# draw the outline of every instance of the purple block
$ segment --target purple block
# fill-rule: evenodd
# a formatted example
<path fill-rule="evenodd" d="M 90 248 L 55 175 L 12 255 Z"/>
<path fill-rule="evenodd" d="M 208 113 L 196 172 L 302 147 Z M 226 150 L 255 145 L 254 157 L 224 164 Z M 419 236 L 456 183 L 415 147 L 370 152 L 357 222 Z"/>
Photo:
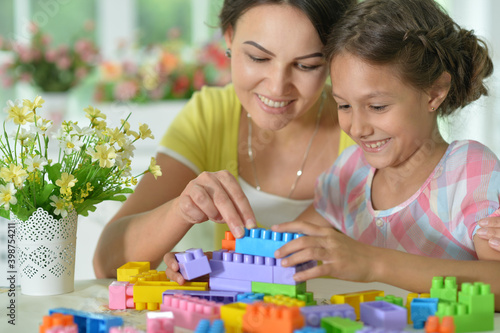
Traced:
<path fill-rule="evenodd" d="M 181 275 L 187 280 L 191 280 L 200 276 L 208 274 L 211 272 L 210 263 L 209 265 L 208 259 L 203 252 L 199 247 L 198 249 L 188 249 L 183 253 L 179 253 L 175 254 L 177 261 L 178 261 Z"/>
<path fill-rule="evenodd" d="M 356 316 L 354 308 L 348 304 L 333 304 L 331 305 L 321 305 L 301 307 L 300 311 L 304 317 L 305 321 L 305 325 L 313 327 L 320 327 L 322 317 L 336 317 L 347 318 L 356 321 Z"/>
<path fill-rule="evenodd" d="M 243 293 L 236 291 L 209 290 L 207 291 L 183 290 L 167 290 L 163 292 L 163 295 L 167 295 L 180 294 L 186 295 L 220 303 L 227 304 L 237 302 L 237 297 Z"/>
<path fill-rule="evenodd" d="M 385 301 L 373 301 L 371 302 L 366 302 L 360 303 L 360 320 L 366 325 L 372 326 L 377 328 L 381 328 L 395 330 L 403 330 L 407 325 L 407 309 L 403 307 L 389 303 Z"/>
<path fill-rule="evenodd" d="M 252 292 L 252 282 L 243 280 L 236 280 L 228 279 L 224 278 L 210 277 L 209 281 L 210 289 L 213 290 L 237 291 L 242 292 Z"/>
<path fill-rule="evenodd" d="M 273 269 L 273 283 L 281 284 L 294 285 L 301 283 L 294 280 L 293 275 L 298 272 L 304 271 L 317 265 L 317 261 L 310 261 L 296 266 L 290 267 L 281 267 L 281 259 L 276 259 L 276 265 Z"/>
<path fill-rule="evenodd" d="M 262 282 L 273 283 L 273 269 L 277 261 L 273 258 L 236 253 L 232 251 L 214 251 L 212 259 L 210 260 L 211 272 L 210 277 L 223 278 L 239 280 Z"/>

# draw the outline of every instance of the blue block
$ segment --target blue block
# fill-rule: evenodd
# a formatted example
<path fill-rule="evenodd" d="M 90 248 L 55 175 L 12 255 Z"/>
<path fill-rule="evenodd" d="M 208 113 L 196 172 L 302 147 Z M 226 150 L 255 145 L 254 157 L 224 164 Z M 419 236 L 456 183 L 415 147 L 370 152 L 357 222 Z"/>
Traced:
<path fill-rule="evenodd" d="M 275 258 L 274 252 L 288 242 L 304 235 L 300 234 L 294 233 L 284 233 L 274 232 L 269 229 L 259 228 L 254 229 L 245 229 L 245 236 L 236 240 L 235 252 L 260 256 Z"/>
<path fill-rule="evenodd" d="M 437 311 L 439 299 L 437 298 L 414 298 L 411 303 L 410 310 L 411 308 L 411 319 L 413 322 L 413 327 L 417 329 L 423 329 L 426 321 L 429 316 L 433 316 Z"/>
<path fill-rule="evenodd" d="M 78 328 L 78 333 L 108 333 L 111 327 L 119 326 L 123 326 L 123 320 L 121 317 L 96 313 L 87 312 L 74 310 L 67 308 L 55 308 L 49 310 L 49 315 L 56 313 L 71 315 L 74 317 L 74 321 Z"/>
<path fill-rule="evenodd" d="M 213 325 L 210 325 L 210 321 L 207 319 L 203 319 L 199 321 L 198 325 L 195 330 L 194 333 L 224 333 L 225 331 L 224 324 L 222 320 L 214 320 L 212 324 Z"/>
<path fill-rule="evenodd" d="M 237 298 L 237 302 L 246 303 L 250 304 L 253 303 L 257 301 L 263 301 L 265 294 L 263 293 L 254 293 L 250 292 L 248 293 L 243 293 L 238 295 Z"/>
<path fill-rule="evenodd" d="M 292 332 L 297 333 L 326 333 L 326 331 L 324 328 L 316 327 L 312 327 L 306 326 L 299 329 L 296 329 Z"/>

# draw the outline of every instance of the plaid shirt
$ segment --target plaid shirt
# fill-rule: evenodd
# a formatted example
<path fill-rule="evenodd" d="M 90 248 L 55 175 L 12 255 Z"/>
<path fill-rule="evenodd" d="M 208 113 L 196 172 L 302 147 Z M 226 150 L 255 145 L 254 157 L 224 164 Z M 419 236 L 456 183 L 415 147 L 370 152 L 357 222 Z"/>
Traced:
<path fill-rule="evenodd" d="M 478 259 L 472 240 L 478 226 L 476 221 L 494 214 L 499 207 L 500 181 L 500 164 L 495 154 L 482 144 L 474 141 L 455 141 L 450 144 L 441 160 L 417 192 L 404 202 L 397 206 L 386 210 L 374 210 L 371 203 L 371 187 L 375 169 L 366 162 L 360 147 L 354 146 L 345 150 L 330 169 L 320 176 L 317 183 L 314 203 L 316 210 L 336 228 L 351 237 L 365 243 L 380 247 L 395 249 L 405 252 L 439 258 L 466 260 Z"/>

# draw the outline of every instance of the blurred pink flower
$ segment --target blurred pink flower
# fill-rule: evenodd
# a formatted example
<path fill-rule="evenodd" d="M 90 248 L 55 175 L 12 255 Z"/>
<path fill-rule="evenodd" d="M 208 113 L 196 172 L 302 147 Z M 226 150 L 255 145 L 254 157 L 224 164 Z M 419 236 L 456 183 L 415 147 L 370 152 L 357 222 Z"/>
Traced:
<path fill-rule="evenodd" d="M 122 101 L 126 101 L 131 99 L 137 94 L 138 88 L 137 83 L 132 81 L 124 81 L 126 82 L 119 83 L 116 87 L 114 93 L 116 99 Z"/>

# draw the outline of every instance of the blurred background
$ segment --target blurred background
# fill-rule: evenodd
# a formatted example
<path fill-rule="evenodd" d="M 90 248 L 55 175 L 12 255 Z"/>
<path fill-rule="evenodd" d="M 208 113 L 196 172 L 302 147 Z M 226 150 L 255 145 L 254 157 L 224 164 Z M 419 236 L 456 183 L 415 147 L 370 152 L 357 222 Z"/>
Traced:
<path fill-rule="evenodd" d="M 0 104 L 2 109 L 7 101 L 41 95 L 46 101 L 43 110 L 56 123 L 66 119 L 85 121 L 83 108 L 92 105 L 101 109 L 111 119 L 120 119 L 131 113 L 130 124 L 148 123 L 156 138 L 137 146 L 136 154 L 132 164 L 136 171 L 142 171 L 149 163 L 149 157 L 155 154 L 156 145 L 169 123 L 191 95 L 203 85 L 226 85 L 230 80 L 229 60 L 224 56 L 225 46 L 218 27 L 218 13 L 224 0 L 0 0 Z M 498 87 L 498 73 L 487 82 L 491 93 L 440 124 L 448 141 L 459 139 L 475 139 L 489 146 L 496 154 L 500 156 L 500 121 Z M 495 66 L 499 65 L 500 36 L 494 32 L 500 31 L 498 16 L 500 12 L 500 0 L 440 0 L 438 1 L 459 24 L 468 29 L 472 29 L 487 41 Z M 98 236 L 104 225 L 118 208 L 119 202 L 99 204 L 97 211 L 79 219 L 76 279 L 94 278 L 91 260 Z M 5 259 L 6 239 L 5 234 L 6 224 L 0 222 L 0 263 Z M 212 237 L 205 231 L 200 231 L 191 238 Z M 0 269 L 0 286 L 3 282 L 4 269 Z M 191 245 L 187 243 L 179 246 L 183 251 Z M 0 122 L 6 115 L 0 111 Z"/>

